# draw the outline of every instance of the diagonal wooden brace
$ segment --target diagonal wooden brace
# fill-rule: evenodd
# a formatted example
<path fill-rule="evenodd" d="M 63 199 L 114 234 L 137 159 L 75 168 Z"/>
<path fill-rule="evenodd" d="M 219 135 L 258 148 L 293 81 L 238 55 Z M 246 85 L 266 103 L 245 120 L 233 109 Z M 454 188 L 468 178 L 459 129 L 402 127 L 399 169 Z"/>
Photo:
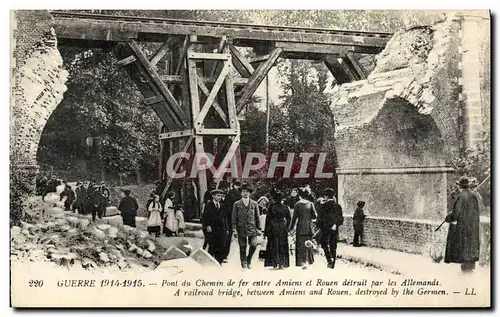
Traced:
<path fill-rule="evenodd" d="M 276 62 L 280 56 L 283 51 L 283 48 L 275 48 L 271 53 L 269 59 L 261 64 L 253 74 L 248 83 L 243 90 L 242 96 L 239 100 L 236 105 L 236 111 L 238 115 L 243 108 L 250 99 L 257 89 L 265 77 Z"/>
<path fill-rule="evenodd" d="M 206 116 L 216 97 L 224 81 L 229 73 L 230 69 L 230 62 L 225 62 L 221 72 L 203 106 L 196 120 L 196 125 L 200 127 L 202 123 Z"/>
<path fill-rule="evenodd" d="M 213 106 L 217 113 L 218 113 L 225 124 L 228 125 L 227 118 L 226 114 L 224 112 L 219 104 L 214 99 Z M 198 80 L 197 82 L 200 89 L 205 96 L 208 97 L 210 93 L 210 91 L 207 87 L 203 82 L 202 80 Z"/>
<path fill-rule="evenodd" d="M 250 77 L 255 71 L 254 67 L 246 60 L 238 49 L 233 45 L 228 45 L 229 49 L 231 53 L 234 58 L 233 60 L 233 64 L 234 66 L 243 77 Z"/>
<path fill-rule="evenodd" d="M 170 177 L 168 177 L 166 185 L 161 194 L 161 197 L 162 201 L 168 191 L 169 188 L 172 183 L 174 178 Z M 182 152 L 187 152 L 189 148 L 190 147 L 194 137 L 191 135 L 190 135 L 182 150 Z M 173 170 L 176 174 L 181 165 L 182 160 L 181 161 L 180 159 L 175 162 Z"/>
<path fill-rule="evenodd" d="M 231 145 L 228 150 L 225 156 L 216 172 L 214 176 L 214 179 L 219 179 L 222 177 L 221 173 L 227 166 L 233 158 L 239 146 L 240 141 L 240 137 L 239 134 L 233 137 Z"/>
<path fill-rule="evenodd" d="M 138 46 L 135 41 L 131 41 L 127 43 L 134 53 L 134 54 L 145 70 L 147 75 L 151 78 L 153 84 L 157 87 L 160 92 L 162 96 L 167 102 L 175 116 L 184 127 L 187 127 L 187 123 L 188 121 L 185 113 L 164 83 L 162 81 L 159 76 L 151 65 L 146 57 Z"/>

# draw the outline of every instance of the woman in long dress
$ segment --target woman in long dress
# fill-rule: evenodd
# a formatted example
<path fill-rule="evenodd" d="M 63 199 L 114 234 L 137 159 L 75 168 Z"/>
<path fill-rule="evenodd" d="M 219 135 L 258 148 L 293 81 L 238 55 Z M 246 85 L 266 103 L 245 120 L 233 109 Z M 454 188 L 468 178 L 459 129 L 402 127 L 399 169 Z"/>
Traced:
<path fill-rule="evenodd" d="M 167 193 L 167 198 L 165 202 L 164 209 L 165 214 L 164 223 L 164 227 L 163 231 L 166 236 L 173 236 L 178 230 L 178 221 L 176 217 L 173 200 L 175 196 L 174 192 L 171 191 Z"/>
<path fill-rule="evenodd" d="M 305 242 L 312 239 L 313 235 L 313 219 L 317 219 L 317 214 L 313 203 L 305 198 L 310 194 L 305 189 L 299 189 L 299 201 L 295 204 L 293 216 L 290 227 L 290 231 L 296 226 L 295 256 L 296 262 L 296 266 L 306 267 L 307 264 L 313 264 L 314 260 L 313 253 L 305 246 Z"/>
<path fill-rule="evenodd" d="M 146 204 L 146 209 L 148 213 L 147 230 L 150 234 L 155 234 L 159 238 L 161 230 L 161 225 L 163 213 L 163 209 L 161 204 L 159 200 L 159 195 L 155 194 Z"/>
<path fill-rule="evenodd" d="M 288 227 L 290 225 L 291 219 L 289 209 L 283 202 L 281 193 L 272 191 L 270 203 L 266 217 L 265 226 L 265 235 L 267 239 L 266 255 L 264 263 L 264 267 L 271 267 L 279 269 L 289 267 Z"/>

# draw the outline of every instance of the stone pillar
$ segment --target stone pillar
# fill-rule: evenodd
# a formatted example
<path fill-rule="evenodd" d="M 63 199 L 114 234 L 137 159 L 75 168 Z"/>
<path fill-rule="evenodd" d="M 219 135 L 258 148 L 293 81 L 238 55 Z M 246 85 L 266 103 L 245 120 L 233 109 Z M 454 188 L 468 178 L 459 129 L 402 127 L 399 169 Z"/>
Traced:
<path fill-rule="evenodd" d="M 488 23 L 488 19 L 483 16 L 479 12 L 476 16 L 473 11 L 462 16 L 462 27 L 460 32 L 462 57 L 459 66 L 462 72 L 462 77 L 458 80 L 462 87 L 462 92 L 459 97 L 463 104 L 465 124 L 466 141 L 465 148 L 475 148 L 482 145 L 483 138 L 482 134 L 483 130 L 482 125 L 484 114 L 482 113 L 481 94 L 481 73 L 480 44 L 482 35 L 481 31 L 484 23 Z"/>

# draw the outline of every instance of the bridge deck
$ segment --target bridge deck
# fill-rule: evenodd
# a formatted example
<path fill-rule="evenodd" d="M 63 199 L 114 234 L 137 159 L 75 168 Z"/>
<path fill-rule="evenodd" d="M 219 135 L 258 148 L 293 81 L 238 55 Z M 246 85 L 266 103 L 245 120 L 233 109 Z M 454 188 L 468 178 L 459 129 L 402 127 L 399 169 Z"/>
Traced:
<path fill-rule="evenodd" d="M 375 54 L 382 49 L 393 34 L 383 33 L 325 29 L 319 28 L 289 27 L 233 23 L 153 18 L 75 13 L 52 11 L 55 22 L 54 26 L 59 39 L 77 40 L 112 41 L 125 41 L 131 39 L 142 41 L 161 41 L 172 35 L 196 35 L 200 38 L 212 39 L 224 36 L 232 38 L 235 44 L 252 46 L 259 42 L 307 43 L 307 44 L 345 46 L 355 49 L 359 48 L 373 50 Z"/>

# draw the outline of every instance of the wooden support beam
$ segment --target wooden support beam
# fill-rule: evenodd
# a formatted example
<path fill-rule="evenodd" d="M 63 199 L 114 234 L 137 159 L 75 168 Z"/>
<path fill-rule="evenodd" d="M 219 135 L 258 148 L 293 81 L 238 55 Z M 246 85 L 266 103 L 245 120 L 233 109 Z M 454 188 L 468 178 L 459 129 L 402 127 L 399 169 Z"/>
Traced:
<path fill-rule="evenodd" d="M 187 51 L 189 44 L 189 35 L 186 35 L 184 40 L 180 55 L 179 56 L 177 65 L 175 69 L 174 75 L 178 75 L 180 71 L 181 67 L 185 61 L 184 58 L 187 52 Z"/>
<path fill-rule="evenodd" d="M 127 65 L 136 61 L 137 59 L 136 60 L 135 56 L 131 55 L 117 62 L 118 67 L 121 67 Z"/>
<path fill-rule="evenodd" d="M 269 59 L 270 55 L 271 54 L 267 54 L 265 55 L 257 56 L 250 59 L 250 64 L 252 64 L 264 62 Z"/>
<path fill-rule="evenodd" d="M 163 199 L 167 193 L 170 186 L 172 184 L 173 178 L 169 177 L 168 176 L 166 185 L 161 194 L 161 198 L 163 201 Z M 189 136 L 189 138 L 187 142 L 185 143 L 181 152 L 187 152 L 192 143 L 193 139 L 193 136 Z M 175 162 L 173 170 L 176 173 L 179 169 L 181 165 L 182 160 L 180 159 L 179 159 Z"/>
<path fill-rule="evenodd" d="M 275 48 L 270 55 L 269 59 L 265 62 L 261 64 L 253 74 L 248 83 L 245 87 L 243 91 L 242 96 L 238 102 L 236 106 L 236 113 L 238 114 L 249 100 L 270 70 L 274 64 L 275 64 L 283 50 L 282 48 Z"/>
<path fill-rule="evenodd" d="M 193 130 L 191 129 L 187 129 L 185 130 L 179 131 L 175 131 L 163 133 L 160 133 L 159 138 L 162 140 L 170 139 L 193 135 Z"/>
<path fill-rule="evenodd" d="M 226 129 L 208 128 L 197 128 L 195 131 L 196 135 L 209 135 L 218 136 L 231 135 L 235 135 L 239 134 L 239 129 Z"/>
<path fill-rule="evenodd" d="M 248 62 L 238 49 L 233 45 L 228 45 L 229 49 L 231 53 L 234 58 L 234 63 L 233 63 L 235 67 L 241 75 L 245 77 L 249 77 L 253 74 L 255 70 L 252 65 Z"/>
<path fill-rule="evenodd" d="M 160 75 L 160 79 L 167 84 L 182 84 L 182 76 L 180 75 Z M 199 81 L 205 84 L 206 85 L 212 85 L 216 82 L 217 78 L 211 77 L 202 77 L 198 76 Z M 233 83 L 236 85 L 243 86 L 247 84 L 249 80 L 248 78 L 237 77 L 233 77 Z"/>
<path fill-rule="evenodd" d="M 152 81 L 159 90 L 163 97 L 167 102 L 176 116 L 181 125 L 185 127 L 187 126 L 187 118 L 183 110 L 178 103 L 166 86 L 161 80 L 159 76 L 156 72 L 140 49 L 135 41 L 131 41 L 127 43 L 134 53 L 136 57 L 141 64 Z"/>
<path fill-rule="evenodd" d="M 220 74 L 205 102 L 195 122 L 195 128 L 196 128 L 202 125 L 203 121 L 208 113 L 209 110 L 215 100 L 220 89 L 230 70 L 230 61 L 226 61 Z"/>
<path fill-rule="evenodd" d="M 200 103 L 198 91 L 198 77 L 196 63 L 193 59 L 187 59 L 188 76 L 189 86 L 191 105 L 191 113 L 193 120 L 198 117 L 200 110 Z M 203 198 L 205 193 L 207 189 L 207 176 L 205 170 L 199 170 L 197 175 L 198 179 L 198 198 L 200 211 L 203 205 Z M 195 144 L 194 145 L 195 153 L 205 153 L 204 147 L 203 136 L 195 135 L 194 140 Z M 189 47 L 188 50 L 191 51 L 193 47 Z M 197 165 L 197 162 L 192 163 Z"/>
<path fill-rule="evenodd" d="M 352 52 L 348 52 L 346 55 L 346 57 L 352 65 L 356 72 L 359 77 L 359 79 L 363 80 L 367 78 L 368 74 L 366 70 L 364 68 L 358 61 Z"/>
<path fill-rule="evenodd" d="M 233 137 L 231 145 L 228 150 L 217 171 L 214 176 L 215 179 L 218 179 L 222 177 L 221 173 L 230 162 L 233 158 L 238 148 L 239 148 L 240 138 L 239 134 Z"/>
<path fill-rule="evenodd" d="M 216 61 L 224 60 L 228 60 L 232 57 L 228 54 L 214 53 L 205 53 L 192 52 L 188 53 L 188 59 L 201 60 L 218 60 Z"/>
<path fill-rule="evenodd" d="M 325 64 L 332 74 L 338 84 L 342 84 L 346 83 L 350 81 L 348 74 L 346 74 L 344 70 L 340 65 L 338 61 L 339 56 L 335 55 L 327 55 L 329 56 L 325 56 L 324 61 Z"/>
<path fill-rule="evenodd" d="M 226 36 L 222 36 L 218 47 L 216 51 L 216 53 L 221 53 L 226 50 L 225 49 L 225 48 L 228 42 Z M 214 63 L 212 68 L 209 74 L 209 77 L 214 77 L 217 71 L 218 65 L 217 61 L 216 63 Z"/>
<path fill-rule="evenodd" d="M 172 42 L 172 38 L 169 38 L 154 54 L 152 58 L 150 60 L 150 64 L 153 66 L 155 66 L 166 54 L 169 51 L 171 42 Z"/>
<path fill-rule="evenodd" d="M 232 66 L 228 75 L 225 82 L 225 86 L 227 110 L 229 119 L 229 127 L 232 129 L 240 129 L 236 111 L 236 105 L 235 101 L 234 88 L 235 84 L 234 83 L 235 77 L 232 76 L 234 71 Z M 224 49 L 225 52 L 229 52 L 230 49 L 227 45 Z M 230 67 L 232 64 L 230 62 Z"/>
<path fill-rule="evenodd" d="M 347 63 L 345 58 L 340 57 L 338 60 L 337 60 L 340 66 L 347 75 L 349 78 L 349 82 L 355 81 L 359 79 L 359 78 L 355 72 L 351 69 L 351 65 Z"/>
<path fill-rule="evenodd" d="M 155 96 L 147 98 L 144 99 L 144 104 L 148 106 L 162 102 L 164 100 L 162 96 L 158 95 L 156 96 Z"/>
<path fill-rule="evenodd" d="M 344 46 L 332 45 L 325 44 L 307 43 L 278 42 L 276 42 L 275 45 L 277 47 L 283 48 L 284 52 L 304 53 L 323 54 L 338 54 L 342 55 L 346 54 L 349 50 L 349 48 Z"/>
<path fill-rule="evenodd" d="M 214 101 L 213 104 L 213 106 L 225 124 L 228 125 L 227 119 L 226 115 L 220 106 L 217 102 L 218 101 Z M 200 89 L 206 97 L 208 97 L 210 93 L 210 91 L 203 82 L 204 81 L 198 80 L 198 85 Z"/>

